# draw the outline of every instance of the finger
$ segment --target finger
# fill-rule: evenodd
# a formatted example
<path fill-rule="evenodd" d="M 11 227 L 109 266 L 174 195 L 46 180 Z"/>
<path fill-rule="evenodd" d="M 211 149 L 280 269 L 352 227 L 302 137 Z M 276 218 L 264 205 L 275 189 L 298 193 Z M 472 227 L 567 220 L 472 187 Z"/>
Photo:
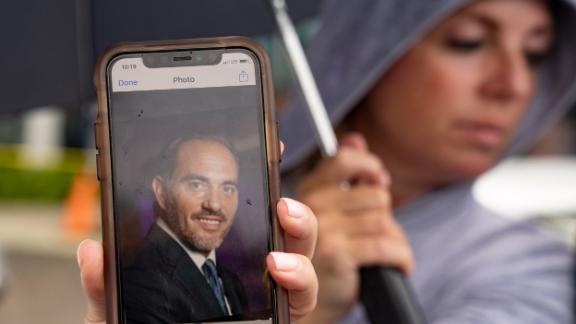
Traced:
<path fill-rule="evenodd" d="M 362 152 L 368 152 L 369 150 L 366 140 L 362 134 L 358 132 L 350 132 L 343 136 L 340 140 L 340 146 L 343 147 L 349 147 Z"/>
<path fill-rule="evenodd" d="M 385 237 L 403 242 L 407 242 L 405 235 L 402 228 L 393 217 L 388 209 L 377 209 L 373 210 L 368 210 L 361 213 L 350 214 L 334 213 L 323 214 L 320 220 L 323 233 L 327 232 L 329 235 L 337 232 L 351 238 L 358 237 Z"/>
<path fill-rule="evenodd" d="M 302 181 L 298 189 L 300 195 L 319 187 L 333 185 L 338 185 L 344 182 L 359 182 L 360 179 L 363 183 L 368 183 L 383 187 L 387 187 L 390 181 L 381 161 L 374 155 L 364 152 L 360 152 L 354 149 L 346 147 L 341 147 L 336 155 L 328 159 L 320 161 L 312 173 Z"/>
<path fill-rule="evenodd" d="M 77 251 L 77 259 L 80 269 L 81 281 L 88 300 L 88 305 L 85 320 L 86 324 L 104 323 L 106 319 L 105 298 L 104 290 L 103 267 L 103 253 L 101 244 L 92 240 L 85 240 L 79 244 Z"/>
<path fill-rule="evenodd" d="M 357 132 L 349 132 L 340 139 L 340 147 L 344 147 L 351 148 L 359 152 L 366 153 L 370 153 L 368 144 L 365 138 L 361 133 Z M 357 176 L 355 179 L 351 179 L 353 183 L 373 183 L 382 185 L 388 187 L 391 181 L 389 175 L 385 169 L 384 177 L 381 179 L 371 179 L 371 176 L 361 175 Z"/>
<path fill-rule="evenodd" d="M 280 148 L 281 154 L 283 154 L 285 147 L 284 143 L 281 141 L 280 142 Z"/>
<path fill-rule="evenodd" d="M 307 315 L 313 311 L 316 305 L 318 290 L 318 280 L 310 260 L 303 255 L 277 252 L 273 252 L 268 255 L 266 262 L 271 275 L 275 282 L 288 291 L 290 308 L 291 319 L 296 320 Z"/>
<path fill-rule="evenodd" d="M 347 237 L 356 237 L 356 236 L 368 238 L 370 236 L 378 238 L 383 235 L 390 235 L 389 232 L 395 232 L 390 221 L 390 216 L 380 211 L 371 211 L 350 217 L 349 215 L 336 214 L 329 217 L 331 219 L 322 219 L 322 224 L 328 232 L 342 231 Z"/>
<path fill-rule="evenodd" d="M 414 266 L 413 256 L 407 243 L 401 240 L 384 237 L 376 239 L 372 238 L 356 239 L 350 241 L 348 246 L 351 250 L 351 256 L 353 254 L 359 266 L 383 265 L 392 267 L 398 269 L 406 274 L 410 273 Z"/>
<path fill-rule="evenodd" d="M 400 242 L 404 244 L 408 244 L 403 231 L 399 224 L 395 221 L 391 215 L 379 212 L 369 212 L 361 215 L 362 216 L 348 217 L 343 217 L 339 220 L 341 228 L 348 228 L 347 236 L 351 238 L 362 237 L 368 238 L 370 236 L 378 238 L 386 237 L 386 238 Z"/>
<path fill-rule="evenodd" d="M 339 232 L 336 228 L 334 233 L 331 226 L 323 226 L 322 222 L 320 222 L 318 244 L 312 260 L 317 273 L 330 273 L 341 268 L 350 269 L 356 268 L 356 261 L 348 255 L 350 238 L 349 238 L 344 234 Z"/>
<path fill-rule="evenodd" d="M 284 231 L 285 236 L 284 249 L 287 252 L 302 254 L 310 258 L 312 257 L 315 249 L 318 227 L 316 218 L 311 209 L 299 202 L 288 198 L 281 198 L 277 205 L 277 211 L 280 224 Z"/>
<path fill-rule="evenodd" d="M 389 210 L 391 207 L 391 200 L 390 193 L 386 190 L 376 186 L 372 185 L 359 184 L 349 189 L 344 190 L 336 186 L 326 186 L 318 188 L 301 197 L 302 202 L 309 206 L 313 210 L 317 213 L 324 211 L 332 211 L 337 210 L 345 212 L 357 213 L 372 209 L 381 209 Z"/>

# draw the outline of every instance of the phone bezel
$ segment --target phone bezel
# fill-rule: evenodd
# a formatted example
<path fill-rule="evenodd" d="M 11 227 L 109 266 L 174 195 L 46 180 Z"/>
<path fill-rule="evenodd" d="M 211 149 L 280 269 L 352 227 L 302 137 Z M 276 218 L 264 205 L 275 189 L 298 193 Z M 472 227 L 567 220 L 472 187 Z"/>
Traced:
<path fill-rule="evenodd" d="M 275 205 L 280 196 L 280 186 L 279 171 L 280 151 L 274 102 L 270 63 L 265 51 L 260 45 L 253 40 L 245 37 L 221 37 L 217 38 L 193 39 L 170 41 L 159 41 L 128 43 L 119 44 L 105 51 L 98 60 L 95 68 L 94 83 L 97 92 L 98 110 L 94 127 L 97 152 L 97 172 L 101 187 L 101 201 L 104 255 L 104 272 L 106 293 L 107 323 L 119 323 L 121 314 L 118 285 L 117 259 L 113 202 L 111 147 L 109 117 L 108 67 L 118 56 L 133 53 L 175 52 L 174 51 L 221 49 L 244 49 L 253 53 L 259 64 L 260 68 L 255 70 L 259 73 L 262 94 L 266 158 L 268 170 L 269 206 L 271 235 L 268 239 L 273 250 L 283 251 L 282 231 L 277 220 Z M 277 286 L 272 279 L 272 307 L 273 323 L 289 323 L 290 319 L 287 294 L 285 290 Z"/>

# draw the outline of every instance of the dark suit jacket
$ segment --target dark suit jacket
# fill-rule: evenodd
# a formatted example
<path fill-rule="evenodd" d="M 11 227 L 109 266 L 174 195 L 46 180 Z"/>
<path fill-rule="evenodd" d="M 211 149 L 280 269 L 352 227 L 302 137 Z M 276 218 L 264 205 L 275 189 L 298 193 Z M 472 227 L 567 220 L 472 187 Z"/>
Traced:
<path fill-rule="evenodd" d="M 186 323 L 221 318 L 226 316 L 221 309 L 201 270 L 199 270 L 183 248 L 155 223 L 146 237 L 143 245 L 131 263 L 124 268 L 121 279 L 123 304 L 127 323 Z M 217 266 L 219 275 L 222 280 L 225 293 L 233 315 L 245 312 L 247 303 L 246 296 L 242 285 L 238 277 L 218 264 Z"/>

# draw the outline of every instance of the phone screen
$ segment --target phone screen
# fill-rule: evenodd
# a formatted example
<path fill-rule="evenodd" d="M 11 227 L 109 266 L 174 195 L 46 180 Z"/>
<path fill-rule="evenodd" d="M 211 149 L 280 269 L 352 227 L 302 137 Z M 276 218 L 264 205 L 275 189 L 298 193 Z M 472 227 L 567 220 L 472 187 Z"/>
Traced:
<path fill-rule="evenodd" d="M 114 218 L 117 262 L 117 279 L 121 315 L 126 323 L 272 322 L 272 285 L 265 269 L 265 258 L 271 246 L 270 204 L 267 173 L 263 101 L 259 62 L 251 51 L 241 48 L 153 53 L 123 54 L 113 59 L 108 66 L 108 82 Z"/>

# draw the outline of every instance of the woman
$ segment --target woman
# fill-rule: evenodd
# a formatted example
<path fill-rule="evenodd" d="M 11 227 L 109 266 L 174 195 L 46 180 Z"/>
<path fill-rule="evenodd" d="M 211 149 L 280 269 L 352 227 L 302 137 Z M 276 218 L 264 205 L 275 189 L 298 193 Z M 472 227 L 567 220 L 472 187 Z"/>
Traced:
<path fill-rule="evenodd" d="M 429 323 L 574 323 L 571 314 L 570 252 L 566 247 L 532 224 L 510 222 L 477 204 L 470 194 L 471 182 L 503 157 L 521 151 L 546 127 L 558 119 L 574 91 L 576 71 L 576 46 L 568 41 L 576 32 L 574 3 L 566 1 L 520 0 L 386 0 L 359 0 L 355 1 L 327 1 L 319 32 L 311 44 L 310 54 L 311 62 L 332 121 L 336 125 L 342 147 L 334 157 L 316 162 L 313 132 L 306 122 L 304 108 L 290 107 L 280 124 L 287 150 L 284 155 L 287 189 L 312 208 L 319 220 L 318 247 L 313 261 L 320 283 L 317 309 L 302 323 L 367 323 L 363 308 L 358 303 L 358 267 L 377 264 L 396 267 L 407 274 Z M 303 106 L 302 100 L 297 100 L 294 106 Z"/>

